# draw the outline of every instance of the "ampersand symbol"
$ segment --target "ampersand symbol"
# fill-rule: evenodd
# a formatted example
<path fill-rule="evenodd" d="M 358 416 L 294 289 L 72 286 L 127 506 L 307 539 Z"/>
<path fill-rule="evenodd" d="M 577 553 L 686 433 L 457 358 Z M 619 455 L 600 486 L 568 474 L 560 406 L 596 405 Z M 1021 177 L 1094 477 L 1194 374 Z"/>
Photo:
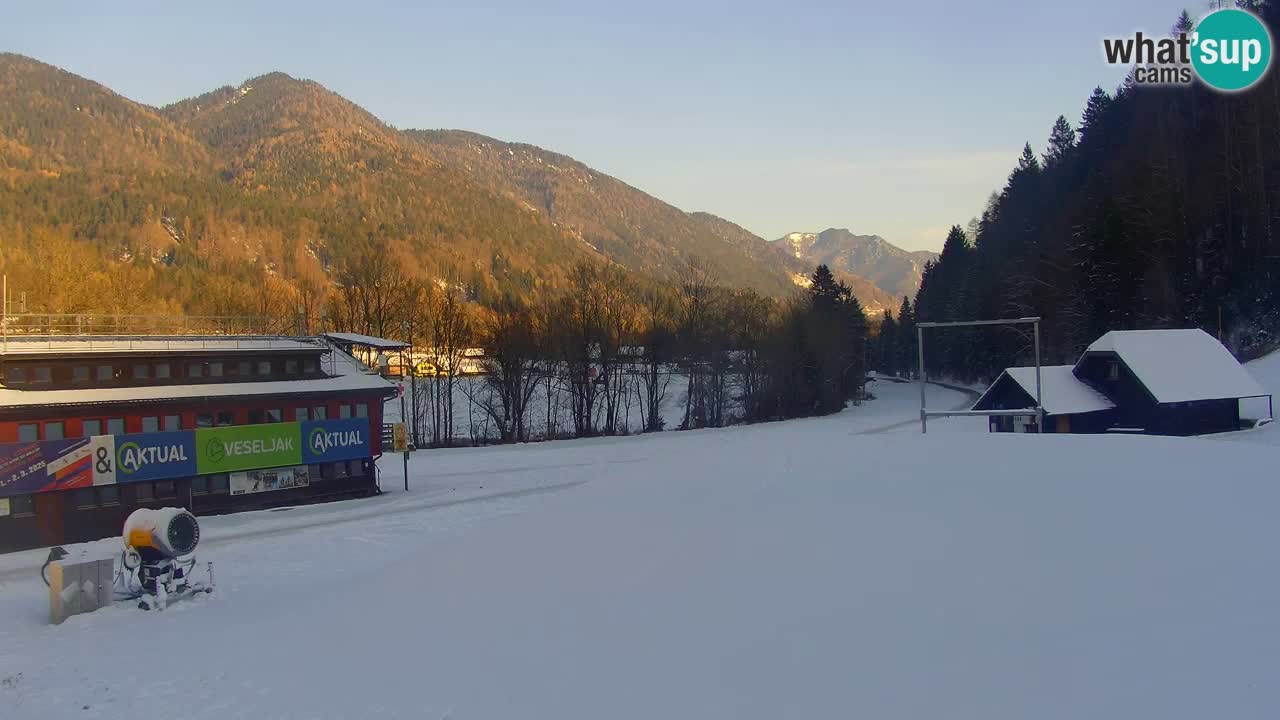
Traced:
<path fill-rule="evenodd" d="M 110 454 L 105 447 L 98 447 L 96 451 L 96 458 L 95 469 L 100 473 L 110 473 L 111 469 Z"/>

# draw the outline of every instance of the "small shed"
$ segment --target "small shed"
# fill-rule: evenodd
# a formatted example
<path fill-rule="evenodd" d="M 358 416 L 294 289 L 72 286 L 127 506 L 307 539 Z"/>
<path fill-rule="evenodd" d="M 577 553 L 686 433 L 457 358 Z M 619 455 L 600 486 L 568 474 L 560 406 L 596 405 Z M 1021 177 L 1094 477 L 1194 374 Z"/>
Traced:
<path fill-rule="evenodd" d="M 1113 421 L 1116 407 L 1111 401 L 1075 376 L 1071 365 L 1041 366 L 1041 398 L 1045 413 L 1045 431 L 1061 433 L 1090 433 L 1103 432 Z M 1012 367 L 1005 370 L 973 406 L 973 410 L 1005 410 L 1034 408 L 1036 404 L 1036 380 L 1034 367 Z M 988 425 L 992 432 L 1037 432 L 1035 416 L 991 416 Z"/>
<path fill-rule="evenodd" d="M 1240 399 L 1270 396 L 1218 340 L 1199 329 L 1161 329 L 1108 332 L 1089 346 L 1075 364 L 1041 368 L 1042 400 L 1046 415 L 1045 432 L 1101 433 L 1122 431 L 1161 435 L 1194 435 L 1241 430 Z M 1035 369 L 1031 367 L 1006 368 L 972 408 L 977 411 L 1035 408 Z M 990 429 L 994 432 L 1036 431 L 1034 417 L 990 416 Z"/>
<path fill-rule="evenodd" d="M 1195 435 L 1240 430 L 1239 399 L 1270 396 L 1218 340 L 1199 329 L 1159 329 L 1108 332 L 1089 346 L 1073 368 L 1074 375 L 1106 394 L 1117 406 L 1117 426 L 1143 429 L 1147 434 L 1170 435 Z"/>

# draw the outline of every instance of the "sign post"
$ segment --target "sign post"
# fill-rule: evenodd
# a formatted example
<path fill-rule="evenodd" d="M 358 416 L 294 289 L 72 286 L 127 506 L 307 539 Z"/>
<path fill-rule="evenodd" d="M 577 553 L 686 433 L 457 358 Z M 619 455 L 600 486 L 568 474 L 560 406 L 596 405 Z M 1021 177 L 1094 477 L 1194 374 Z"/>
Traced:
<path fill-rule="evenodd" d="M 403 379 L 398 385 L 398 392 L 400 400 L 400 422 L 396 424 L 393 432 L 396 451 L 403 453 L 404 489 L 407 493 L 409 488 L 408 475 L 408 462 L 409 454 L 408 449 L 407 426 L 405 422 L 405 407 L 404 386 Z"/>

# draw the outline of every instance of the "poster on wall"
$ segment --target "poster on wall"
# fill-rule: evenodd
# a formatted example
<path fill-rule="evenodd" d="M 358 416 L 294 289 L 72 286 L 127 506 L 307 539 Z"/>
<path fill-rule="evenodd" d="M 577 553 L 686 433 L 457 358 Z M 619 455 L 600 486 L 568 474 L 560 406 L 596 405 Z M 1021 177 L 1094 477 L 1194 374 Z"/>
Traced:
<path fill-rule="evenodd" d="M 273 424 L 218 427 L 195 430 L 197 469 L 200 474 L 248 470 L 257 468 L 298 465 L 302 463 L 302 454 L 299 422 Z"/>
<path fill-rule="evenodd" d="M 86 487 L 93 485 L 92 462 L 89 438 L 77 438 L 41 442 L 0 444 L 0 497 L 40 492 Z"/>
<path fill-rule="evenodd" d="M 289 467 L 232 472 L 229 477 L 230 494 L 233 496 L 310 486 L 310 475 L 308 466 Z"/>
<path fill-rule="evenodd" d="M 114 439 L 112 455 L 115 461 L 113 469 L 115 481 L 119 483 L 191 476 L 197 473 L 195 435 L 189 432 L 159 432 L 116 435 Z"/>
<path fill-rule="evenodd" d="M 305 422 L 301 423 L 301 433 L 304 440 L 302 462 L 307 463 L 329 462 L 356 459 L 368 457 L 370 453 L 370 427 L 367 418 L 343 419 Z"/>

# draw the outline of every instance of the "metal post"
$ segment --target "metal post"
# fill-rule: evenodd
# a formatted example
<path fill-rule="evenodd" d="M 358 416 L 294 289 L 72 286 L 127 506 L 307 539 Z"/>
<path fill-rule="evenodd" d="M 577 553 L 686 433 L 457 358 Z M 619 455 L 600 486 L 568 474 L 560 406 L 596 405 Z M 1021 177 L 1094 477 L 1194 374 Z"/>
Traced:
<path fill-rule="evenodd" d="M 918 359 L 919 363 L 918 380 L 920 390 L 921 406 L 920 415 L 922 427 L 922 434 L 927 434 L 926 393 L 926 383 L 924 359 L 923 338 L 923 327 L 917 327 L 918 341 Z"/>
<path fill-rule="evenodd" d="M 1040 321 L 1037 319 L 1033 324 L 1036 361 L 1036 413 L 1038 432 L 1044 434 L 1044 413 L 1042 401 L 1041 372 L 1040 335 Z"/>
<path fill-rule="evenodd" d="M 407 448 L 403 454 L 404 486 L 406 493 L 409 489 L 408 472 L 408 461 L 409 455 Z M 405 399 L 403 391 L 403 382 L 400 388 L 401 423 L 404 424 L 405 406 Z M 406 427 L 406 433 L 407 431 L 407 424 Z"/>

